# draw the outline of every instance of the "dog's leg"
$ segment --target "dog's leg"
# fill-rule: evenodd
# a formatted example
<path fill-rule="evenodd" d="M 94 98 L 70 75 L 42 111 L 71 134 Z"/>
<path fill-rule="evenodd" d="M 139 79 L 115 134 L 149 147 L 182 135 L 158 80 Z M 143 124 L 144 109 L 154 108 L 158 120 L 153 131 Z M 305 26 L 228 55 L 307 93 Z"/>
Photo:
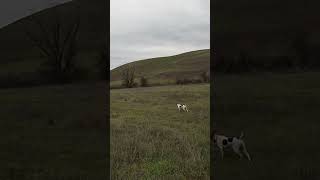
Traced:
<path fill-rule="evenodd" d="M 223 148 L 219 148 L 220 150 L 222 161 L 224 158 L 224 153 Z"/>
<path fill-rule="evenodd" d="M 244 150 L 244 152 L 246 155 L 249 161 L 251 161 L 251 158 L 248 152 L 246 151 L 248 150 Z"/>
<path fill-rule="evenodd" d="M 238 155 L 239 155 L 239 157 L 241 160 L 243 156 L 239 149 L 240 148 L 236 146 L 232 146 L 234 152 Z"/>
<path fill-rule="evenodd" d="M 244 153 L 247 157 L 250 162 L 251 160 L 251 158 L 248 152 L 247 151 L 245 144 L 243 142 L 242 146 L 243 144 L 243 151 Z"/>

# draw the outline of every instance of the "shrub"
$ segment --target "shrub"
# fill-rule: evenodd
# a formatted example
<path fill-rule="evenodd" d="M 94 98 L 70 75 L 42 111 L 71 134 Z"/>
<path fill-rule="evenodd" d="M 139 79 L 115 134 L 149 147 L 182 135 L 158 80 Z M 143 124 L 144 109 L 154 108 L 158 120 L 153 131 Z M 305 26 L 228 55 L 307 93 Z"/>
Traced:
<path fill-rule="evenodd" d="M 176 79 L 176 84 L 181 85 L 194 83 L 196 81 L 193 79 L 184 78 L 182 79 Z"/>
<path fill-rule="evenodd" d="M 209 82 L 210 78 L 209 77 L 209 73 L 207 72 L 202 72 L 200 76 L 201 76 L 201 78 L 202 82 L 206 83 Z"/>
<path fill-rule="evenodd" d="M 141 87 L 147 87 L 148 86 L 148 82 L 147 78 L 145 78 L 144 76 L 140 78 L 140 83 Z"/>

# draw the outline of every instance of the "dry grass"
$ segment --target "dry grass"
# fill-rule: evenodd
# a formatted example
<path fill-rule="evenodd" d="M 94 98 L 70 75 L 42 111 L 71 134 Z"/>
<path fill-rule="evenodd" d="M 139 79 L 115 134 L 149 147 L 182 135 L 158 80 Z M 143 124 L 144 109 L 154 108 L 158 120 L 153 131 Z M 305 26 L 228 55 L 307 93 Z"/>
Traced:
<path fill-rule="evenodd" d="M 214 178 L 218 180 L 254 180 L 258 179 L 263 180 L 283 180 L 287 179 L 294 180 L 315 180 L 320 178 L 319 163 L 320 156 L 318 139 L 320 135 L 319 124 L 320 84 L 318 84 L 320 73 L 273 74 L 269 74 L 261 74 L 253 76 L 239 75 L 220 76 L 215 78 L 216 91 L 215 92 L 215 111 L 214 117 L 215 128 L 222 133 L 229 135 L 239 135 L 242 130 L 245 134 L 245 140 L 247 148 L 252 158 L 251 162 L 244 160 L 240 160 L 232 151 L 225 153 L 225 158 L 223 161 L 218 151 L 215 155 Z"/>
<path fill-rule="evenodd" d="M 0 100 L 1 104 L 0 115 L 1 148 L 0 155 L 1 160 L 0 169 L 0 179 L 81 179 L 99 180 L 105 179 L 107 175 L 106 168 L 107 155 L 106 146 L 107 139 L 106 132 L 105 118 L 107 114 L 106 107 L 106 100 L 105 91 L 108 87 L 104 82 L 93 84 L 75 84 L 60 86 L 52 86 L 28 88 L 6 89 L 0 90 Z M 55 124 L 49 125 L 50 120 L 56 120 Z"/>
<path fill-rule="evenodd" d="M 112 179 L 209 179 L 209 142 L 210 144 L 209 135 L 209 85 L 202 85 L 174 86 L 169 86 L 129 89 L 111 90 L 111 155 Z M 191 113 L 179 113 L 176 107 L 176 103 L 188 103 Z"/>

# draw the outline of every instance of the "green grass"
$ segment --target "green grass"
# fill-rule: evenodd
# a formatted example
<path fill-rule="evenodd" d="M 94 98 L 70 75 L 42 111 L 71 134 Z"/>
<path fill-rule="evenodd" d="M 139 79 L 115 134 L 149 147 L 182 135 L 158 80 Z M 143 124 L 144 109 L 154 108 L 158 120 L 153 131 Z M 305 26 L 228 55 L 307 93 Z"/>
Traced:
<path fill-rule="evenodd" d="M 104 83 L 93 83 L 91 84 L 77 84 L 61 86 L 54 86 L 0 90 L 0 100 L 1 104 L 0 113 L 0 138 L 1 146 L 0 157 L 1 161 L 0 170 L 0 179 L 7 179 L 3 177 L 9 176 L 10 169 L 13 169 L 18 179 L 28 179 L 37 177 L 40 179 L 47 179 L 46 176 L 51 176 L 61 179 L 65 177 L 70 179 L 79 177 L 100 180 L 106 178 L 106 142 L 107 139 L 105 126 L 106 122 L 106 94 L 107 85 Z M 55 120 L 57 124 L 53 125 L 48 124 L 50 120 Z"/>
<path fill-rule="evenodd" d="M 112 179 L 209 179 L 209 166 L 210 162 L 209 149 L 210 145 L 209 134 L 210 127 L 209 106 L 209 85 L 205 84 L 199 85 L 175 86 L 167 86 L 143 88 L 111 90 L 111 153 Z M 177 103 L 187 103 L 191 111 L 188 113 L 179 113 L 176 106 Z"/>
<path fill-rule="evenodd" d="M 215 179 L 231 180 L 236 179 L 240 180 L 263 179 L 298 179 L 317 179 L 320 175 L 320 171 L 318 163 L 320 159 L 318 137 L 320 136 L 319 125 L 320 86 L 319 82 L 320 73 L 300 73 L 298 74 L 262 74 L 253 76 L 237 75 L 219 76 L 215 77 L 215 88 L 216 95 L 214 101 L 215 106 L 214 117 L 215 128 L 220 132 L 229 135 L 239 135 L 242 130 L 245 132 L 245 140 L 247 148 L 252 157 L 253 161 L 240 160 L 231 152 L 225 153 L 225 160 L 221 161 L 219 153 L 215 154 L 214 171 L 214 175 Z"/>

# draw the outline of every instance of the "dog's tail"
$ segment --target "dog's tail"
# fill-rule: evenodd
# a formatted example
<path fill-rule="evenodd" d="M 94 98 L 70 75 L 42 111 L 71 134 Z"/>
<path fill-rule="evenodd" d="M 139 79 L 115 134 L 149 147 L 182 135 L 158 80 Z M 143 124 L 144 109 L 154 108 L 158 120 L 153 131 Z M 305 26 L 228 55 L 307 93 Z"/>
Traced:
<path fill-rule="evenodd" d="M 244 134 L 242 130 L 241 133 L 239 137 L 239 139 L 243 139 L 244 135 Z"/>

